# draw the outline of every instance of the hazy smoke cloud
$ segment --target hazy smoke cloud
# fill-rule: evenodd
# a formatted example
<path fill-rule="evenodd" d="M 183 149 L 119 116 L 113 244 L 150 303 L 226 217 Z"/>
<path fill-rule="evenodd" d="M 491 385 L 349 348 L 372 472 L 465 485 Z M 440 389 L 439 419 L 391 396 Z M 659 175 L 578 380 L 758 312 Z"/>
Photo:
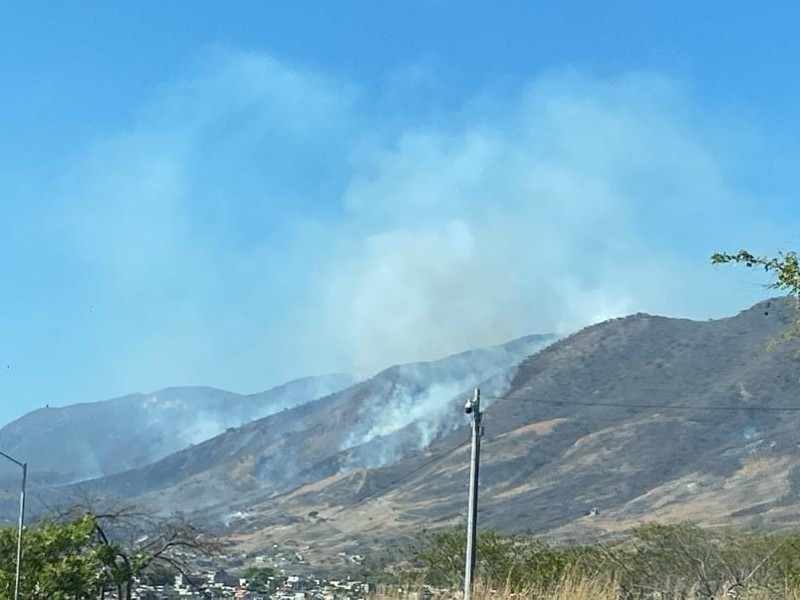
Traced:
<path fill-rule="evenodd" d="M 438 437 L 455 430 L 469 421 L 463 411 L 463 404 L 472 394 L 475 387 L 481 386 L 483 396 L 482 407 L 488 408 L 494 399 L 505 392 L 520 362 L 551 343 L 553 338 L 527 338 L 502 347 L 490 347 L 430 363 L 401 365 L 379 375 L 377 382 L 372 383 L 368 400 L 361 405 L 359 413 L 349 420 L 351 430 L 339 450 L 353 450 L 344 468 L 379 467 L 424 450 Z"/>
<path fill-rule="evenodd" d="M 296 406 L 302 405 L 345 389 L 354 383 L 353 379 L 342 374 L 293 381 L 274 389 L 251 396 L 241 396 L 210 389 L 171 389 L 149 395 L 141 401 L 137 414 L 143 418 L 144 429 L 139 436 L 147 439 L 149 459 L 156 459 L 191 445 L 200 443 L 228 430 Z"/>
<path fill-rule="evenodd" d="M 776 225 L 751 214 L 753 188 L 731 176 L 732 149 L 715 138 L 712 108 L 695 107 L 681 85 L 656 75 L 638 74 L 603 80 L 567 73 L 537 77 L 528 87 L 501 99 L 488 92 L 430 120 L 403 115 L 395 97 L 380 98 L 352 84 L 288 66 L 264 56 L 221 52 L 184 80 L 167 87 L 123 130 L 73 160 L 53 196 L 59 198 L 56 246 L 66 255 L 82 291 L 76 303 L 93 309 L 68 321 L 65 338 L 79 340 L 70 377 L 91 370 L 93 387 L 79 392 L 97 396 L 194 382 L 251 392 L 309 372 L 346 371 L 367 375 L 390 364 L 433 358 L 535 332 L 567 332 L 587 323 L 637 310 L 701 317 L 735 310 L 760 293 L 757 287 L 729 294 L 734 274 L 711 271 L 706 259 L 712 250 L 741 246 L 769 248 L 764 241 Z"/>
<path fill-rule="evenodd" d="M 651 74 L 601 81 L 566 74 L 543 78 L 503 104 L 503 116 L 469 104 L 450 124 L 407 129 L 373 152 L 358 154 L 353 176 L 343 198 L 347 216 L 341 250 L 322 277 L 325 315 L 336 339 L 346 340 L 356 370 L 368 373 L 388 363 L 432 358 L 465 347 L 498 342 L 523 332 L 548 331 L 564 333 L 593 322 L 639 310 L 702 317 L 731 305 L 706 273 L 708 256 L 716 248 L 732 244 L 732 236 L 750 240 L 755 226 L 732 223 L 725 215 L 737 209 L 743 219 L 749 212 L 727 181 L 725 158 L 715 149 L 710 131 L 701 129 L 679 85 Z"/>

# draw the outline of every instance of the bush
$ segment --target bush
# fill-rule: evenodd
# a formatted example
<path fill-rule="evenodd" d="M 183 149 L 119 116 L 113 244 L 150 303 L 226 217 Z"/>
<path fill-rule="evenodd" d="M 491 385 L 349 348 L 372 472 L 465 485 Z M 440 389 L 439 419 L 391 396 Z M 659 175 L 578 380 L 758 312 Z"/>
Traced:
<path fill-rule="evenodd" d="M 800 585 L 800 535 L 781 535 L 746 533 L 729 530 L 708 529 L 689 523 L 670 525 L 651 523 L 636 527 L 625 541 L 609 546 L 598 543 L 591 545 L 549 545 L 530 535 L 480 531 L 477 543 L 476 576 L 489 588 L 506 590 L 513 593 L 527 590 L 554 591 L 566 580 L 613 581 L 621 597 L 630 600 L 648 598 L 695 598 L 736 597 L 739 593 L 759 591 L 767 597 L 781 598 L 789 590 L 796 590 Z M 462 528 L 423 532 L 418 541 L 406 553 L 415 572 L 429 585 L 457 589 L 463 584 L 466 531 Z"/>
<path fill-rule="evenodd" d="M 784 536 L 736 532 L 731 530 L 708 529 L 689 523 L 670 525 L 651 523 L 634 528 L 632 542 L 625 546 L 613 549 L 610 553 L 618 564 L 617 572 L 621 585 L 633 598 L 657 591 L 679 597 L 691 592 L 702 599 L 746 589 L 783 590 L 788 586 L 795 589 L 800 581 L 800 538 L 796 535 Z"/>
<path fill-rule="evenodd" d="M 480 531 L 477 539 L 476 576 L 491 587 L 520 591 L 535 586 L 538 590 L 556 586 L 568 573 L 597 574 L 613 564 L 609 557 L 598 548 L 575 545 L 561 548 L 547 545 L 533 536 L 524 534 L 504 534 L 489 530 Z M 463 583 L 466 546 L 466 532 L 456 528 L 423 533 L 418 543 L 408 550 L 412 563 L 422 574 L 426 582 L 434 586 L 457 587 Z"/>

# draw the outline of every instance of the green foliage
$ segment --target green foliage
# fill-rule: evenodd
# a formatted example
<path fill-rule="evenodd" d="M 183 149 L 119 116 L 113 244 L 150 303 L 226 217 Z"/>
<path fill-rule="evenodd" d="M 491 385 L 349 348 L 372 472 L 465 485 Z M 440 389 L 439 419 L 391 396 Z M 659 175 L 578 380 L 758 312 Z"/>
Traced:
<path fill-rule="evenodd" d="M 795 252 L 780 253 L 775 257 L 758 257 L 745 250 L 741 250 L 735 254 L 717 253 L 712 255 L 711 260 L 713 264 L 724 264 L 731 263 L 742 264 L 750 268 L 762 268 L 776 279 L 767 287 L 782 291 L 794 296 L 800 296 L 800 263 Z"/>
<path fill-rule="evenodd" d="M 712 264 L 741 264 L 749 268 L 761 268 L 773 277 L 773 281 L 766 285 L 768 289 L 777 290 L 800 300 L 800 261 L 796 252 L 780 252 L 776 257 L 758 257 L 745 250 L 741 250 L 735 254 L 721 253 L 716 253 L 711 256 Z M 800 316 L 794 320 L 793 324 L 782 333 L 781 337 L 784 341 L 795 338 L 800 337 Z M 774 344 L 774 339 L 770 345 Z"/>
<path fill-rule="evenodd" d="M 95 523 L 93 517 L 87 516 L 65 524 L 45 521 L 25 530 L 23 534 L 23 556 L 21 576 L 21 596 L 27 600 L 58 600 L 95 598 L 101 566 L 100 556 L 93 542 Z M 0 529 L 0 600 L 13 599 L 16 559 L 17 531 L 11 527 Z"/>
<path fill-rule="evenodd" d="M 173 584 L 175 577 L 178 573 L 176 569 L 161 566 L 157 566 L 146 570 L 142 575 L 140 580 L 147 585 L 155 586 Z"/>
<path fill-rule="evenodd" d="M 182 522 L 162 522 L 146 521 L 141 515 L 123 511 L 101 515 L 81 511 L 77 516 L 63 522 L 45 520 L 26 528 L 23 533 L 23 556 L 21 574 L 21 597 L 25 600 L 80 600 L 97 598 L 101 590 L 114 590 L 119 599 L 131 599 L 134 579 L 150 575 L 162 580 L 181 568 L 186 568 L 187 550 L 202 553 L 210 550 L 199 532 Z M 13 599 L 16 565 L 17 531 L 14 527 L 0 528 L 0 600 Z M 135 521 L 140 524 L 143 520 L 152 531 L 148 536 L 128 538 L 138 540 L 129 546 L 114 540 L 110 532 L 134 532 L 126 527 Z"/>
<path fill-rule="evenodd" d="M 666 591 L 676 596 L 693 591 L 697 596 L 710 598 L 723 594 L 731 594 L 744 589 L 783 591 L 787 586 L 796 587 L 800 581 L 800 535 L 781 536 L 768 534 L 742 533 L 729 530 L 707 529 L 688 523 L 665 525 L 652 523 L 637 527 L 633 532 L 634 540 L 630 546 L 615 551 L 620 567 L 618 578 L 623 588 L 641 594 L 655 590 Z"/>
<path fill-rule="evenodd" d="M 491 586 L 511 590 L 520 590 L 530 587 L 533 582 L 541 589 L 552 587 L 561 581 L 567 573 L 579 569 L 588 574 L 600 572 L 609 559 L 596 548 L 575 545 L 565 548 L 552 547 L 529 535 L 519 534 L 504 534 L 489 530 L 483 530 L 478 535 L 476 553 L 476 576 Z M 425 532 L 421 537 L 420 541 L 410 549 L 413 564 L 421 570 L 424 578 L 431 585 L 457 587 L 463 582 L 466 547 L 466 532 L 462 529 L 447 529 Z"/>
<path fill-rule="evenodd" d="M 276 574 L 275 569 L 268 567 L 249 567 L 243 572 L 243 577 L 247 579 L 247 588 L 252 591 L 267 590 L 271 589 L 271 585 L 270 578 L 274 578 Z"/>

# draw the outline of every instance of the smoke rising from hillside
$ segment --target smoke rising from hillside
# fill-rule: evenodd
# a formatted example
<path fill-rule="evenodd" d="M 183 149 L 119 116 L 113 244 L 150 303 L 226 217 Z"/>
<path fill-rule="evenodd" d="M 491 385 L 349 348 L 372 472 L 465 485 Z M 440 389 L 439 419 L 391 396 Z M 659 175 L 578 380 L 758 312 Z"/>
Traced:
<path fill-rule="evenodd" d="M 167 390 L 149 395 L 142 401 L 140 414 L 144 416 L 145 425 L 148 430 L 162 432 L 162 442 L 157 453 L 163 455 L 209 439 L 225 431 L 285 410 L 308 403 L 342 390 L 353 384 L 354 380 L 348 375 L 328 375 L 297 380 L 252 396 L 239 396 L 216 390 Z"/>
<path fill-rule="evenodd" d="M 697 299 L 705 258 L 716 245 L 723 244 L 718 216 L 739 202 L 726 182 L 723 162 L 698 131 L 679 85 L 646 73 L 605 82 L 568 74 L 542 78 L 505 105 L 508 113 L 487 115 L 471 105 L 449 125 L 403 131 L 387 146 L 359 157 L 359 168 L 343 196 L 352 235 L 343 242 L 344 249 L 326 272 L 326 323 L 335 323 L 335 338 L 350 339 L 353 362 L 359 372 L 369 373 L 386 364 L 430 358 L 473 345 L 486 345 L 530 331 L 570 332 L 584 325 L 641 310 L 696 315 L 706 303 Z M 685 241 L 685 252 L 700 257 L 688 264 L 673 244 L 678 231 Z"/>
<path fill-rule="evenodd" d="M 555 340 L 543 337 L 523 339 L 501 347 L 490 347 L 451 357 L 435 363 L 409 364 L 393 368 L 379 375 L 375 384 L 370 385 L 370 400 L 362 405 L 360 413 L 350 421 L 351 429 L 339 449 L 353 451 L 344 468 L 378 467 L 390 464 L 426 449 L 436 438 L 453 431 L 469 422 L 463 412 L 463 404 L 472 394 L 474 388 L 480 386 L 483 392 L 483 410 L 490 406 L 494 398 L 503 394 L 509 385 L 519 363 Z"/>
<path fill-rule="evenodd" d="M 74 400 L 185 383 L 198 383 L 249 392 L 307 373 L 341 371 L 367 376 L 389 365 L 434 358 L 536 332 L 567 332 L 589 323 L 637 310 L 701 317 L 734 311 L 760 292 L 755 286 L 734 297 L 725 290 L 736 274 L 711 271 L 706 258 L 713 250 L 739 245 L 770 249 L 765 240 L 785 227 L 753 214 L 753 190 L 731 176 L 733 145 L 718 143 L 708 109 L 692 105 L 690 94 L 675 81 L 647 72 L 602 79 L 566 72 L 537 76 L 527 87 L 499 97 L 491 91 L 436 113 L 397 114 L 398 106 L 370 89 L 281 63 L 268 56 L 219 51 L 181 81 L 166 87 L 121 131 L 75 158 L 52 194 L 58 201 L 54 243 L 83 287 L 72 303 L 62 339 L 80 341 L 60 350 L 71 378 L 92 368 L 91 388 L 76 388 L 51 377 L 53 386 L 80 394 Z"/>

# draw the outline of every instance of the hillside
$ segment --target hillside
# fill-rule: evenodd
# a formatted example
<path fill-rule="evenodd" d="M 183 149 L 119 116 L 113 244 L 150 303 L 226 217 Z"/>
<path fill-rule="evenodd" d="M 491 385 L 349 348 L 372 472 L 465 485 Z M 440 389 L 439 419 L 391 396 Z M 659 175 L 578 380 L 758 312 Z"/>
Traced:
<path fill-rule="evenodd" d="M 29 413 L 0 429 L 0 448 L 12 455 L 22 457 L 30 464 L 31 479 L 43 485 L 73 482 L 112 474 L 149 464 L 172 453 L 215 436 L 229 428 L 317 399 L 352 385 L 353 379 L 345 374 L 299 379 L 258 394 L 244 395 L 207 387 L 175 387 L 148 394 L 134 394 L 106 401 L 58 407 L 47 407 Z"/>
<path fill-rule="evenodd" d="M 417 454 L 434 441 L 463 424 L 463 416 L 454 410 L 464 394 L 480 383 L 498 391 L 506 388 L 517 364 L 554 340 L 551 335 L 528 336 L 501 346 L 473 350 L 437 361 L 394 366 L 363 382 L 331 395 L 247 424 L 144 467 L 72 487 L 76 493 L 109 494 L 156 504 L 161 509 L 186 511 L 219 507 L 219 519 L 226 520 L 227 506 L 243 497 L 271 497 L 338 473 L 387 465 Z"/>
<path fill-rule="evenodd" d="M 797 458 L 800 424 L 798 339 L 772 344 L 796 317 L 796 308 L 785 299 L 763 302 L 731 318 L 701 322 L 639 314 L 598 324 L 552 344 L 546 336 L 526 338 L 505 346 L 474 351 L 436 362 L 394 367 L 340 392 L 238 427 L 144 467 L 63 489 L 61 494 L 111 494 L 166 510 L 181 510 L 213 527 L 223 527 L 242 551 L 260 552 L 273 543 L 296 543 L 319 560 L 337 549 L 353 552 L 372 543 L 399 540 L 424 528 L 461 522 L 465 516 L 469 429 L 461 404 L 473 385 L 481 385 L 486 405 L 481 484 L 480 524 L 507 530 L 533 530 L 548 536 L 585 538 L 613 534 L 644 520 L 692 519 L 703 523 L 779 529 L 795 526 L 800 474 Z"/>
<path fill-rule="evenodd" d="M 798 525 L 796 513 L 800 483 L 797 455 L 799 423 L 797 341 L 767 347 L 796 316 L 786 301 L 767 301 L 729 319 L 701 322 L 637 315 L 592 326 L 531 356 L 520 365 L 507 393 L 486 408 L 482 467 L 480 520 L 483 525 L 508 530 L 532 530 L 555 537 L 590 537 L 618 532 L 642 520 L 696 520 L 704 523 L 780 529 Z M 397 537 L 464 519 L 468 462 L 468 429 L 463 427 L 431 444 L 424 452 L 384 468 L 342 471 L 267 501 L 252 497 L 241 504 L 248 516 L 238 527 L 236 538 L 243 549 L 259 550 L 266 539 L 299 542 L 325 554 L 332 545 L 347 548 L 385 538 L 390 531 Z M 596 506 L 599 516 L 587 516 Z"/>

